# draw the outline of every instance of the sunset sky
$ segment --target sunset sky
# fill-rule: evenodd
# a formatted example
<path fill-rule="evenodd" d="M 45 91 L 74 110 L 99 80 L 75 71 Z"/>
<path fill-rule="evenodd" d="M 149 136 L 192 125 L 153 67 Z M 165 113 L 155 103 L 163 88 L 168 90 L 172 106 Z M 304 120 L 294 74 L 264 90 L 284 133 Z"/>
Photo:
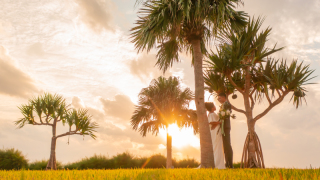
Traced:
<path fill-rule="evenodd" d="M 155 49 L 150 52 L 137 53 L 130 38 L 130 30 L 134 25 L 139 7 L 134 5 L 136 0 L 1 0 L 0 9 L 0 148 L 17 148 L 31 161 L 48 159 L 50 151 L 51 127 L 26 125 L 22 130 L 15 127 L 13 122 L 22 117 L 17 106 L 27 103 L 28 99 L 44 92 L 58 93 L 62 95 L 76 108 L 88 108 L 94 119 L 99 125 L 96 141 L 89 137 L 71 136 L 68 146 L 68 136 L 57 140 L 57 160 L 63 163 L 73 162 L 97 154 L 112 156 L 126 151 L 137 156 L 144 156 L 160 153 L 165 155 L 165 131 L 156 136 L 148 133 L 146 138 L 130 128 L 130 120 L 141 89 L 148 86 L 151 80 L 163 74 L 155 66 Z M 320 167 L 320 77 L 317 77 L 311 81 L 316 84 L 306 86 L 308 91 L 306 98 L 308 104 L 296 109 L 290 101 L 291 94 L 267 115 L 256 123 L 256 131 L 260 138 L 267 167 L 282 167 L 293 168 Z M 290 63 L 294 58 L 311 65 L 311 69 L 316 69 L 314 76 L 320 75 L 320 0 L 244 0 L 244 5 L 237 9 L 246 11 L 250 16 L 265 16 L 264 28 L 269 26 L 273 28 L 268 45 L 286 46 L 283 51 L 276 53 L 274 57 L 287 59 Z M 179 159 L 187 157 L 200 160 L 199 137 L 192 134 L 192 129 L 186 129 L 179 133 L 175 129 L 173 137 L 173 157 Z M 237 113 L 237 119 L 232 120 L 231 138 L 234 154 L 234 162 L 240 161 L 243 146 L 247 131 L 245 117 Z M 184 86 L 194 90 L 194 78 L 190 55 L 181 54 L 182 62 L 176 63 L 164 76 L 179 76 Z M 263 102 L 255 108 L 254 114 L 260 113 L 267 104 Z M 58 126 L 58 134 L 65 132 L 67 127 Z M 239 107 L 244 106 L 239 98 L 233 103 Z M 211 95 L 210 101 L 214 101 Z"/>

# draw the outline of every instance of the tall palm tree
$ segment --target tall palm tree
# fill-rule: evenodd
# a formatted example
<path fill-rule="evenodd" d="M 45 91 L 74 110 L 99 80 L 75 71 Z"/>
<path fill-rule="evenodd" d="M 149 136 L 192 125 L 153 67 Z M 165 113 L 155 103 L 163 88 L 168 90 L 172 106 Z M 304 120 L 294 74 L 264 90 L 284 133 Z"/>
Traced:
<path fill-rule="evenodd" d="M 139 94 L 139 101 L 135 111 L 131 119 L 131 124 L 133 129 L 139 131 L 142 136 L 146 136 L 147 132 L 150 132 L 156 136 L 159 132 L 160 128 L 164 128 L 168 130 L 168 125 L 176 123 L 179 127 L 188 126 L 192 126 L 193 124 L 197 124 L 197 119 L 194 111 L 188 109 L 189 102 L 193 99 L 193 93 L 189 88 L 181 89 L 179 81 L 177 77 L 170 77 L 167 79 L 163 77 L 159 77 L 158 79 L 154 79 L 148 87 L 141 90 Z M 167 132 L 167 168 L 172 168 L 172 138 Z M 197 126 L 195 126 L 195 131 L 197 131 Z"/>
<path fill-rule="evenodd" d="M 69 109 L 66 103 L 64 98 L 60 95 L 55 94 L 53 95 L 49 93 L 45 93 L 36 98 L 30 99 L 28 104 L 19 106 L 20 111 L 24 117 L 14 123 L 20 128 L 24 127 L 26 124 L 37 125 L 51 126 L 52 132 L 50 158 L 47 165 L 46 169 L 56 169 L 56 142 L 58 138 L 71 135 L 90 135 L 94 140 L 96 136 L 94 135 L 95 129 L 99 126 L 94 122 L 92 122 L 91 117 L 87 112 L 87 110 L 83 109 L 75 110 L 77 109 Z M 69 127 L 69 131 L 65 133 L 58 135 L 56 133 L 57 125 L 60 121 L 63 125 L 67 124 Z"/>
<path fill-rule="evenodd" d="M 243 151 L 241 166 L 245 168 L 265 168 L 262 150 L 259 138 L 255 131 L 255 126 L 256 122 L 268 113 L 272 108 L 281 103 L 288 94 L 292 92 L 293 103 L 298 108 L 304 98 L 306 90 L 303 86 L 307 84 L 313 71 L 309 69 L 309 65 L 300 64 L 295 60 L 288 65 L 285 60 L 276 60 L 267 57 L 282 49 L 275 46 L 271 48 L 266 47 L 266 43 L 271 31 L 269 27 L 263 30 L 260 30 L 263 21 L 260 17 L 256 19 L 252 18 L 244 29 L 236 32 L 232 31 L 224 31 L 218 36 L 222 43 L 216 54 L 211 54 L 208 63 L 209 67 L 205 74 L 205 82 L 209 90 L 219 93 L 223 92 L 229 95 L 236 91 L 241 94 L 244 101 L 244 108 L 238 108 L 232 105 L 232 109 L 245 115 L 247 119 L 248 132 Z M 255 104 L 260 102 L 264 99 L 268 101 L 269 106 L 259 114 L 254 116 L 253 111 Z"/>
<path fill-rule="evenodd" d="M 165 72 L 175 62 L 179 62 L 179 52 L 185 51 L 192 54 L 192 63 L 194 67 L 195 83 L 195 101 L 199 125 L 201 153 L 201 167 L 214 167 L 213 151 L 212 147 L 211 138 L 204 102 L 204 93 L 203 64 L 203 55 L 207 54 L 206 45 L 213 40 L 215 34 L 222 28 L 229 26 L 236 28 L 243 26 L 246 22 L 245 19 L 246 13 L 234 10 L 238 4 L 243 2 L 240 0 L 144 0 L 139 15 L 139 20 L 137 20 L 135 27 L 131 29 L 132 33 L 133 41 L 138 52 L 145 50 L 150 51 L 153 47 L 158 49 L 156 65 Z"/>

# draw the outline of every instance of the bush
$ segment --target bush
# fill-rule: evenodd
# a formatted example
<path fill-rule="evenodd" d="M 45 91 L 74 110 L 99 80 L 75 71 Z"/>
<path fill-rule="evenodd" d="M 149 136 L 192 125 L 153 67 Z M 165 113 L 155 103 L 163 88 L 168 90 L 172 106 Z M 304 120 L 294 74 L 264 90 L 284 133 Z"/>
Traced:
<path fill-rule="evenodd" d="M 177 168 L 195 168 L 199 166 L 200 164 L 199 162 L 194 159 L 184 159 L 179 161 L 178 161 L 174 167 Z"/>
<path fill-rule="evenodd" d="M 241 162 L 236 162 L 238 163 L 233 163 L 234 168 L 240 168 Z"/>
<path fill-rule="evenodd" d="M 155 154 L 157 155 L 152 155 L 151 157 L 147 158 L 141 158 L 144 160 L 142 165 L 139 167 L 148 168 L 165 168 L 166 166 L 166 159 L 167 161 L 166 157 L 160 154 Z M 174 166 L 174 161 L 173 164 Z"/>
<path fill-rule="evenodd" d="M 36 161 L 29 164 L 28 169 L 33 170 L 46 170 L 46 165 L 47 167 L 48 160 L 42 160 L 40 161 Z M 63 169 L 62 164 L 59 162 L 57 162 L 56 165 L 57 165 L 57 169 Z"/>
<path fill-rule="evenodd" d="M 141 167 L 138 159 L 134 159 L 134 158 L 130 153 L 126 152 L 117 155 L 112 158 L 112 159 L 114 166 L 113 168 L 117 169 L 120 168 L 137 168 Z"/>
<path fill-rule="evenodd" d="M 116 155 L 111 158 L 107 158 L 106 156 L 100 155 L 95 155 L 89 158 L 85 158 L 77 162 L 71 163 L 64 166 L 65 169 L 80 169 L 78 170 L 87 169 L 116 169 L 123 168 L 121 169 L 138 168 L 166 168 L 166 157 L 160 154 L 156 154 L 149 157 L 135 157 L 128 152 L 124 152 L 124 153 Z M 174 168 L 191 168 L 198 167 L 199 163 L 194 159 L 184 159 L 180 161 L 173 160 L 172 161 Z"/>
<path fill-rule="evenodd" d="M 77 162 L 68 164 L 64 166 L 64 168 L 69 169 L 77 169 L 81 170 L 82 169 L 112 169 L 114 166 L 112 160 L 108 159 L 106 156 L 100 155 L 94 155 L 94 156 L 89 158 L 85 158 Z"/>
<path fill-rule="evenodd" d="M 0 149 L 0 170 L 17 170 L 28 167 L 28 162 L 26 158 L 22 155 L 22 152 L 13 148 L 11 149 Z"/>

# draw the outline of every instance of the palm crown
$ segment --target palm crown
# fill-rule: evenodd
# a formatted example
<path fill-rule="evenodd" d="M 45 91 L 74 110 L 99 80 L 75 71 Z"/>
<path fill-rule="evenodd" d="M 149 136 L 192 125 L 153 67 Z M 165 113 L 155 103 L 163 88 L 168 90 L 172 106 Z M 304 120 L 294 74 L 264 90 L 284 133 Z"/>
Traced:
<path fill-rule="evenodd" d="M 189 102 L 193 99 L 193 95 L 191 90 L 187 88 L 183 90 L 181 89 L 179 81 L 177 77 L 170 77 L 167 79 L 163 77 L 159 77 L 158 79 L 154 79 L 148 87 L 141 90 L 139 94 L 139 102 L 133 115 L 131 119 L 131 124 L 134 130 L 138 130 L 142 136 L 146 136 L 146 132 L 151 132 L 156 135 L 158 134 L 160 128 L 167 128 L 171 124 L 176 123 L 180 126 L 191 126 L 197 124 L 195 112 L 188 109 Z M 196 131 L 198 126 L 195 126 Z"/>
<path fill-rule="evenodd" d="M 218 30 L 227 26 L 238 27 L 242 26 L 246 23 L 245 18 L 245 13 L 240 11 L 235 11 L 234 9 L 238 3 L 242 2 L 239 0 L 190 0 L 186 1 L 178 0 L 149 0 L 143 3 L 143 7 L 139 12 L 140 16 L 136 26 L 137 27 L 131 28 L 133 40 L 138 51 L 146 50 L 149 51 L 156 46 L 159 50 L 156 56 L 158 60 L 156 64 L 159 68 L 165 71 L 172 66 L 173 62 L 179 62 L 179 52 L 186 51 L 192 53 L 191 41 L 194 39 L 201 39 L 201 44 L 202 52 L 206 53 L 205 45 L 211 41 Z"/>
<path fill-rule="evenodd" d="M 51 125 L 51 122 L 55 119 L 61 121 L 65 121 L 65 115 L 68 107 L 65 102 L 65 101 L 62 96 L 55 94 L 54 95 L 47 93 L 45 93 L 45 94 L 29 100 L 29 103 L 18 107 L 24 117 L 17 121 L 16 120 L 16 125 L 20 128 L 21 128 L 26 124 L 40 125 L 39 124 Z M 37 122 L 36 116 L 34 115 L 38 115 L 38 120 L 41 122 Z"/>

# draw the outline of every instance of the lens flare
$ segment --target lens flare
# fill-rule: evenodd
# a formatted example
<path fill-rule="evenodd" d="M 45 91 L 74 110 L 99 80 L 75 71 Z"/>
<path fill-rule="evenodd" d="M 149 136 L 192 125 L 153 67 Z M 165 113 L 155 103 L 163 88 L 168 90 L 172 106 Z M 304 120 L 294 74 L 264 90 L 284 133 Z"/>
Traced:
<path fill-rule="evenodd" d="M 170 124 L 168 128 L 168 133 L 171 137 L 172 135 L 172 146 L 176 147 L 177 148 L 182 148 L 186 146 L 192 146 L 198 148 L 200 147 L 200 141 L 198 137 L 194 135 L 193 130 L 192 128 L 184 128 L 180 129 L 176 124 Z M 160 134 L 165 140 L 167 137 L 167 133 L 166 129 L 160 129 Z"/>

